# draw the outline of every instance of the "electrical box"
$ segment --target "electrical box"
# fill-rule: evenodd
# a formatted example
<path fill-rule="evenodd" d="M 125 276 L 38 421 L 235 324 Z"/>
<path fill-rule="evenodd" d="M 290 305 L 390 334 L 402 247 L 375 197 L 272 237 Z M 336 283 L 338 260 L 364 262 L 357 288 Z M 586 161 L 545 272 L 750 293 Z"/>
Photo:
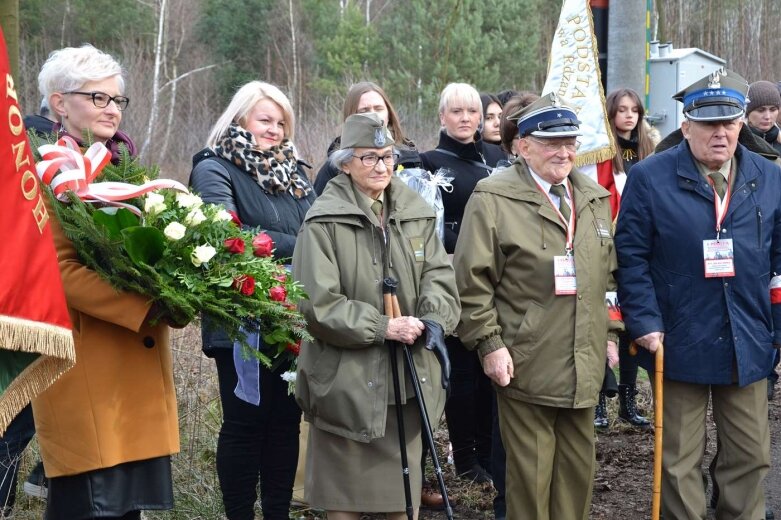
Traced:
<path fill-rule="evenodd" d="M 650 65 L 649 103 L 646 111 L 647 121 L 657 128 L 663 138 L 678 128 L 683 120 L 682 103 L 672 99 L 673 95 L 705 76 L 721 68 L 726 64 L 725 60 L 697 48 L 673 49 L 671 43 L 659 45 L 652 41 L 649 61 Z"/>

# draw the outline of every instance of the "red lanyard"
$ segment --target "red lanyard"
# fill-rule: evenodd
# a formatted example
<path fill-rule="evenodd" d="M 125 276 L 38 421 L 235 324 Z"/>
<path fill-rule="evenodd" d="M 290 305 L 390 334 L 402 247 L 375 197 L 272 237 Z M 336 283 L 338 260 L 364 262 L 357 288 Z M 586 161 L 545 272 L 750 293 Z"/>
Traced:
<path fill-rule="evenodd" d="M 722 200 L 714 188 L 714 205 L 716 225 L 716 239 L 719 240 L 723 222 L 728 209 L 731 197 L 731 189 L 729 179 L 727 179 L 727 185 L 724 198 Z M 713 180 L 708 176 L 708 182 L 713 187 L 714 185 Z"/>
<path fill-rule="evenodd" d="M 576 212 L 574 202 L 574 198 L 569 180 L 565 184 L 565 189 L 570 202 L 569 204 L 571 211 L 569 221 L 566 220 L 560 211 L 559 207 L 554 204 L 549 194 L 539 183 L 536 178 L 534 180 L 539 190 L 545 195 L 559 219 L 564 225 L 566 229 L 566 243 L 565 248 L 567 254 L 571 254 L 573 250 L 573 246 L 576 217 Z M 568 202 L 565 200 L 560 200 L 560 204 Z"/>

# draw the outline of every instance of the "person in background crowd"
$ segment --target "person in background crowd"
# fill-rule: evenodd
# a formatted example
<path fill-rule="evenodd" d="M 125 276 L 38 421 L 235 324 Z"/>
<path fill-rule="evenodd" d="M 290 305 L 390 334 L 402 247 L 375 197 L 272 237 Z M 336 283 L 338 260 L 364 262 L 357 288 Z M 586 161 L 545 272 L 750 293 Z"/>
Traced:
<path fill-rule="evenodd" d="M 420 158 L 414 143 L 406 137 L 403 131 L 396 111 L 382 88 L 376 84 L 368 81 L 354 84 L 349 89 L 345 98 L 343 109 L 343 117 L 345 121 L 350 115 L 358 113 L 376 113 L 385 122 L 394 138 L 399 155 L 399 165 L 406 167 L 420 167 Z M 329 181 L 340 173 L 330 162 L 326 161 L 315 178 L 314 187 L 317 194 L 321 194 Z M 328 148 L 328 155 L 339 149 L 340 144 L 338 136 Z"/>
<path fill-rule="evenodd" d="M 274 259 L 283 260 L 292 257 L 299 229 L 315 199 L 315 194 L 297 157 L 293 142 L 295 126 L 294 114 L 288 98 L 275 86 L 261 81 L 251 81 L 240 88 L 213 127 L 207 140 L 207 147 L 194 156 L 190 184 L 194 192 L 199 193 L 205 202 L 225 205 L 226 210 L 235 212 L 243 225 L 263 229 L 274 240 Z M 263 515 L 266 520 L 288 520 L 297 462 L 300 411 L 292 396 L 288 395 L 288 384 L 279 376 L 291 367 L 284 363 L 273 371 L 254 360 L 246 360 L 241 354 L 241 346 L 230 341 L 226 334 L 205 322 L 202 327 L 202 344 L 205 355 L 214 358 L 217 368 L 223 416 L 217 447 L 217 469 L 227 520 L 253 520 L 259 480 Z M 239 396 L 234 391 L 241 381 L 242 387 L 254 389 Z"/>
<path fill-rule="evenodd" d="M 499 103 L 503 106 L 513 97 L 523 94 L 524 93 L 513 89 L 507 89 L 499 92 L 496 96 L 499 101 Z"/>
<path fill-rule="evenodd" d="M 593 415 L 604 373 L 607 349 L 617 356 L 616 333 L 622 329 L 621 321 L 607 321 L 606 292 L 615 290 L 612 273 L 616 265 L 610 226 L 609 193 L 573 167 L 580 131 L 575 112 L 554 94 L 549 94 L 508 117 L 517 121 L 519 136 L 518 150 L 522 160 L 478 183 L 468 203 L 453 261 L 463 310 L 457 331 L 464 345 L 479 352 L 484 371 L 496 385 L 501 435 L 506 452 L 507 519 L 588 519 L 595 467 Z"/>
<path fill-rule="evenodd" d="M 501 145 L 500 123 L 502 112 L 502 105 L 494 94 L 486 93 L 482 93 L 480 96 L 483 112 L 482 126 L 481 135 L 484 142 L 493 144 L 498 146 Z"/>
<path fill-rule="evenodd" d="M 628 332 L 641 348 L 640 366 L 653 370 L 653 354 L 664 341 L 664 436 L 662 464 L 662 515 L 666 518 L 692 520 L 706 518 L 706 502 L 700 469 L 705 447 L 706 414 L 710 401 L 720 441 L 713 483 L 721 489 L 714 516 L 718 519 L 735 518 L 760 519 L 766 513 L 763 482 L 769 468 L 770 452 L 766 382 L 775 351 L 781 343 L 781 323 L 776 294 L 781 283 L 773 273 L 781 272 L 781 245 L 776 238 L 781 231 L 781 179 L 777 167 L 738 143 L 746 104 L 747 82 L 734 72 L 721 70 L 702 78 L 674 96 L 683 104 L 684 121 L 680 127 L 685 141 L 634 166 L 623 194 L 616 234 L 619 297 Z"/>
<path fill-rule="evenodd" d="M 776 84 L 769 81 L 756 81 L 749 86 L 746 114 L 746 121 L 750 130 L 758 137 L 770 144 L 777 151 L 781 155 L 781 135 L 777 121 L 781 104 L 781 95 Z"/>
<path fill-rule="evenodd" d="M 137 520 L 141 518 L 141 509 L 170 509 L 174 506 L 170 455 L 179 452 L 178 418 L 167 322 L 181 328 L 144 296 L 118 291 L 99 275 L 82 264 L 73 245 L 54 218 L 52 228 L 66 299 L 73 324 L 77 364 L 31 402 L 40 449 L 49 483 L 46 520 L 118 519 Z M 91 141 L 106 144 L 116 165 L 123 147 L 133 156 L 136 148 L 127 135 L 118 130 L 124 112 L 130 101 L 124 94 L 123 70 L 112 57 L 89 45 L 76 48 L 64 48 L 51 53 L 38 75 L 39 90 L 46 99 L 56 120 L 54 128 L 60 135 L 70 135 L 83 147 Z"/>
<path fill-rule="evenodd" d="M 658 132 L 651 129 L 644 119 L 645 111 L 638 93 L 631 89 L 625 88 L 610 92 L 606 99 L 606 107 L 611 129 L 616 139 L 617 152 L 605 172 L 598 166 L 598 180 L 611 194 L 611 212 L 614 220 L 617 216 L 622 191 L 631 169 L 637 163 L 651 154 L 658 143 Z M 618 387 L 619 407 L 619 418 L 633 426 L 645 428 L 650 427 L 650 422 L 638 412 L 636 404 L 638 363 L 636 356 L 629 355 L 630 338 L 625 334 L 619 334 L 619 383 Z M 604 389 L 600 393 L 594 421 L 595 427 L 602 429 L 608 428 L 606 396 Z"/>
<path fill-rule="evenodd" d="M 332 153 L 330 161 L 344 173 L 333 179 L 308 214 L 296 244 L 293 261 L 295 278 L 301 282 L 310 298 L 299 304 L 314 339 L 301 346 L 295 396 L 310 424 L 305 493 L 310 506 L 327 510 L 329 520 L 358 520 L 361 512 L 386 512 L 391 520 L 406 519 L 399 434 L 390 363 L 404 367 L 398 348 L 392 360 L 386 341 L 402 342 L 410 346 L 432 427 L 436 426 L 444 404 L 443 375 L 436 356 L 422 345 L 436 344 L 444 351 L 444 334 L 453 332 L 460 310 L 453 271 L 437 233 L 434 211 L 423 199 L 392 174 L 395 162 L 394 141 L 384 122 L 375 114 L 354 114 L 344 121 L 339 150 Z M 400 394 L 413 504 L 417 518 L 423 476 L 419 463 L 422 451 L 421 421 L 408 370 L 402 369 Z M 384 310 L 382 280 L 389 276 L 398 280 L 398 299 L 402 317 L 389 318 Z"/>
<path fill-rule="evenodd" d="M 440 96 L 439 115 L 441 126 L 437 148 L 420 154 L 425 169 L 431 172 L 446 168 L 455 175 L 451 191 L 442 191 L 445 226 L 445 250 L 451 255 L 455 249 L 466 203 L 479 180 L 485 178 L 505 155 L 498 146 L 484 142 L 478 130 L 482 116 L 482 104 L 479 94 L 473 86 L 463 83 L 451 83 L 444 88 Z M 456 472 L 462 478 L 480 483 L 491 482 L 491 435 L 493 391 L 489 380 L 483 373 L 476 353 L 467 351 L 457 336 L 450 336 L 446 339 L 452 367 L 451 388 L 445 411 Z"/>

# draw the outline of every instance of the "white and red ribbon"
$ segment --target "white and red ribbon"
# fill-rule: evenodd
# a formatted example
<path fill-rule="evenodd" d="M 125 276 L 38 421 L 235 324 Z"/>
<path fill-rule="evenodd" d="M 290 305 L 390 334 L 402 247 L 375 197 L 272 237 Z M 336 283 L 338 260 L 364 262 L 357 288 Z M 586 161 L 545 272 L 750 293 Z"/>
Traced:
<path fill-rule="evenodd" d="M 72 191 L 84 202 L 99 202 L 128 209 L 138 215 L 142 212 L 134 206 L 120 202 L 160 189 L 172 189 L 187 193 L 187 188 L 177 181 L 166 179 L 153 180 L 140 185 L 118 182 L 106 182 L 92 183 L 101 171 L 111 161 L 111 152 L 101 143 L 95 143 L 82 155 L 78 145 L 74 139 L 65 135 L 54 144 L 45 144 L 38 149 L 42 159 L 36 166 L 37 173 L 42 182 L 51 186 L 56 197 L 62 201 L 67 201 L 66 192 Z"/>

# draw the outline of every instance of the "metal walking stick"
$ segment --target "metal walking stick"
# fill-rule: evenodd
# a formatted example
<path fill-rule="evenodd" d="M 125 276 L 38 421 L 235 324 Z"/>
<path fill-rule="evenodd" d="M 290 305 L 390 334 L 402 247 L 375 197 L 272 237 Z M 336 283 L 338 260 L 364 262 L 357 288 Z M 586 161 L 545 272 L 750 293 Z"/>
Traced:
<path fill-rule="evenodd" d="M 663 384 L 664 362 L 664 345 L 660 342 L 655 354 L 654 393 L 654 459 L 653 482 L 652 507 L 652 520 L 660 520 L 661 491 L 662 454 L 663 444 Z M 630 355 L 636 355 L 637 351 L 637 347 L 633 342 L 630 346 Z"/>
<path fill-rule="evenodd" d="M 389 361 L 391 365 L 393 382 L 395 403 L 398 431 L 405 498 L 405 509 L 408 520 L 413 520 L 414 516 L 414 510 L 412 501 L 409 468 L 406 445 L 406 440 L 401 399 L 399 371 L 396 361 L 396 346 L 394 341 L 387 341 L 389 356 Z M 391 318 L 397 317 L 394 312 L 394 298 L 395 286 L 391 287 L 388 283 L 389 279 L 385 278 L 383 288 L 383 299 L 385 315 Z"/>
<path fill-rule="evenodd" d="M 441 466 L 435 448 L 432 429 L 417 373 L 411 351 L 406 344 L 402 344 L 405 361 L 411 378 L 421 419 L 422 433 L 431 456 L 440 490 L 443 497 L 445 514 L 448 520 L 453 520 L 453 512 L 449 500 Z M 393 317 L 402 317 L 396 294 L 398 282 L 392 278 L 384 278 L 384 296 L 387 308 L 387 299 L 389 294 L 393 310 Z M 406 457 L 405 451 L 402 457 Z"/>

